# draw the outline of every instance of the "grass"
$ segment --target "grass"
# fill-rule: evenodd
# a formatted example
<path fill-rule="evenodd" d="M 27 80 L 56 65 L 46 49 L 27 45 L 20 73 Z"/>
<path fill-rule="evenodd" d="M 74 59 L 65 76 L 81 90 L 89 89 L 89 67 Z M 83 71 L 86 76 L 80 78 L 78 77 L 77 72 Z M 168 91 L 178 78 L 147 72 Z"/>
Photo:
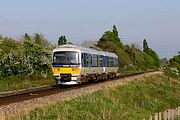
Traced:
<path fill-rule="evenodd" d="M 18 90 L 31 88 L 36 87 L 47 85 L 52 85 L 54 81 L 50 78 L 44 78 L 35 76 L 37 77 L 31 77 L 15 76 L 14 77 L 12 76 L 7 78 L 1 79 L 0 80 L 0 93 L 3 92 L 13 91 Z"/>
<path fill-rule="evenodd" d="M 164 76 L 154 76 L 152 77 L 147 77 L 144 81 L 144 79 L 139 80 L 123 85 L 113 88 L 104 89 L 93 93 L 94 94 L 79 97 L 79 98 L 67 101 L 64 101 L 54 105 L 50 105 L 47 107 L 37 108 L 26 115 L 24 114 L 20 114 L 16 115 L 13 119 L 32 120 L 36 119 L 37 120 L 54 120 L 59 119 L 67 120 L 71 119 L 78 120 L 84 119 L 91 120 L 99 120 L 103 119 L 120 120 L 139 120 L 152 114 L 156 112 L 163 111 L 169 108 L 174 108 L 180 105 L 180 81 L 173 79 L 169 79 Z"/>

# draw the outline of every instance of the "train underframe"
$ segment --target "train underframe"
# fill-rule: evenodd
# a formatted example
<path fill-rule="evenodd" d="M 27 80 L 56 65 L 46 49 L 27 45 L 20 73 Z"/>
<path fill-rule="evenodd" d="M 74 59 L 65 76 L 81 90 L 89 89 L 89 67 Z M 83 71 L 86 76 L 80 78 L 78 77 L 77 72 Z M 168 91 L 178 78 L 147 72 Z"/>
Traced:
<path fill-rule="evenodd" d="M 54 76 L 55 80 L 56 80 L 56 84 L 63 85 L 68 85 L 83 84 L 89 82 L 96 82 L 102 80 L 112 79 L 116 77 L 116 73 L 114 72 L 109 72 L 109 73 L 93 74 L 81 75 L 73 76 L 70 74 L 61 74 L 61 75 L 57 77 L 58 76 Z"/>

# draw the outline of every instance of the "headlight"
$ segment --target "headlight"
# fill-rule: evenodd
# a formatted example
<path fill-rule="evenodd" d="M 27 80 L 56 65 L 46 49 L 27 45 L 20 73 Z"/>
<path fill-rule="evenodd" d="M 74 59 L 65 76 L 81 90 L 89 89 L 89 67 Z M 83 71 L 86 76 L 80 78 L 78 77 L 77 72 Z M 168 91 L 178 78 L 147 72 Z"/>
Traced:
<path fill-rule="evenodd" d="M 60 68 L 54 68 L 54 71 L 60 71 Z"/>
<path fill-rule="evenodd" d="M 72 68 L 72 71 L 78 71 L 78 68 Z"/>

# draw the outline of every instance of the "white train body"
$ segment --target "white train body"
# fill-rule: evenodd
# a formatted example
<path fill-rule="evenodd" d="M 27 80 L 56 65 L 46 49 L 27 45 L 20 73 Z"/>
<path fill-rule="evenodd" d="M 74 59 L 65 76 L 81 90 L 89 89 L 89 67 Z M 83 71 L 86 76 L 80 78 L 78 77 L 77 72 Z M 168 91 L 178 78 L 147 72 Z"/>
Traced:
<path fill-rule="evenodd" d="M 89 49 L 72 45 L 63 45 L 53 50 L 53 55 L 52 57 L 53 61 L 52 65 L 53 77 L 57 80 L 57 84 L 70 85 L 77 84 L 81 84 L 92 80 L 94 81 L 107 79 L 108 77 L 112 78 L 116 76 L 116 73 L 118 69 L 118 56 L 113 53 L 106 52 L 93 50 L 94 49 Z"/>

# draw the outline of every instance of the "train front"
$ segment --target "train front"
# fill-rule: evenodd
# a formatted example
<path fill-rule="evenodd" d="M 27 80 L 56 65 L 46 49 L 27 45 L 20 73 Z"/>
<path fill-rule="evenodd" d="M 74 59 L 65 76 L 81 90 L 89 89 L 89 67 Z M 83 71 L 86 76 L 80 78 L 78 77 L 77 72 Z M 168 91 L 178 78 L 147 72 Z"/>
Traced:
<path fill-rule="evenodd" d="M 68 85 L 72 85 L 79 84 L 79 79 L 81 70 L 80 59 L 80 51 L 72 48 L 58 48 L 53 51 L 53 58 L 52 56 L 53 61 L 52 66 L 53 76 L 57 83 L 57 84 Z"/>

